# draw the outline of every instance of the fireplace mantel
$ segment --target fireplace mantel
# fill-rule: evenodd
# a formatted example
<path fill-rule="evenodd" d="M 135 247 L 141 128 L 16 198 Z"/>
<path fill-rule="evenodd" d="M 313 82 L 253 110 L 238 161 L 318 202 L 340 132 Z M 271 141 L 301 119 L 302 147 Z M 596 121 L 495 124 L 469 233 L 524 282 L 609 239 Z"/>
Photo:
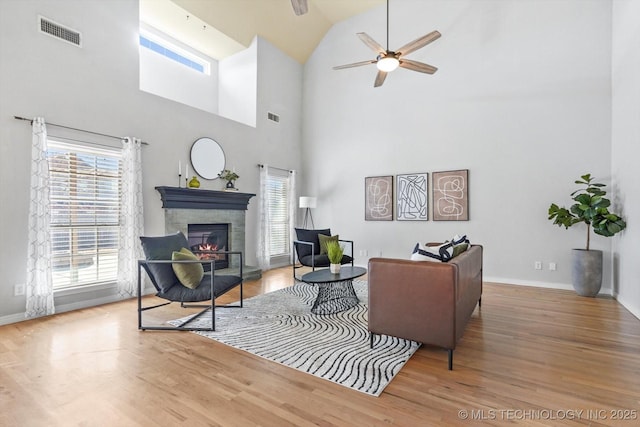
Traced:
<path fill-rule="evenodd" d="M 183 188 L 163 186 L 159 186 L 154 188 L 160 193 L 163 205 L 162 208 L 203 209 L 240 210 L 247 210 L 250 198 L 255 196 L 255 194 L 230 191 L 222 191 L 198 189 Z"/>

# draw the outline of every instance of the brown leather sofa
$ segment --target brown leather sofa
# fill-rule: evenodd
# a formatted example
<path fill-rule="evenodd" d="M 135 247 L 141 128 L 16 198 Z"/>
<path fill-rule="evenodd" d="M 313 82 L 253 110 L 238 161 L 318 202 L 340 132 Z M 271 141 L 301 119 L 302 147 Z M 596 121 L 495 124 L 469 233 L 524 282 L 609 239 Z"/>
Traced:
<path fill-rule="evenodd" d="M 476 306 L 481 304 L 482 286 L 482 245 L 472 245 L 468 250 L 446 262 L 415 261 L 385 258 L 371 258 L 368 264 L 369 309 L 368 314 L 368 327 L 372 349 L 375 335 L 383 334 L 441 347 L 448 350 L 448 368 L 452 371 L 453 361 L 453 353 Z"/>

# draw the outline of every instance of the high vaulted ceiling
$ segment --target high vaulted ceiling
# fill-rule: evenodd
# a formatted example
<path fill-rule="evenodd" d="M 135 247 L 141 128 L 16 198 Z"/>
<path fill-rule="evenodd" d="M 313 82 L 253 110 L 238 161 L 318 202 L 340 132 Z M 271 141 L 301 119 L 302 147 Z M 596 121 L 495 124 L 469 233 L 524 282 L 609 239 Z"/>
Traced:
<path fill-rule="evenodd" d="M 384 0 L 308 0 L 309 12 L 299 17 L 294 14 L 290 0 L 140 0 L 140 20 L 186 43 L 216 59 L 220 59 L 248 47 L 254 37 L 258 35 L 270 42 L 299 62 L 303 64 L 333 24 L 377 6 L 384 4 Z"/>

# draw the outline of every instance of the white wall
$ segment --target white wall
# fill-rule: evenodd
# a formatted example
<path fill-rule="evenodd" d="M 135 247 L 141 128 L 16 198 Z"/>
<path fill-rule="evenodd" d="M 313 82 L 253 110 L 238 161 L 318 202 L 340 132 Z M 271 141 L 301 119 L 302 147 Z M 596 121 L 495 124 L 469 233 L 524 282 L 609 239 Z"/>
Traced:
<path fill-rule="evenodd" d="M 218 111 L 221 116 L 256 127 L 257 83 L 258 76 L 257 67 L 257 39 L 254 39 L 248 48 L 224 59 L 219 62 L 219 90 Z"/>
<path fill-rule="evenodd" d="M 585 229 L 559 229 L 546 219 L 550 202 L 568 204 L 574 180 L 587 171 L 608 184 L 611 180 L 611 3 L 603 0 L 517 1 L 487 0 L 432 1 L 406 0 L 391 3 L 390 48 L 396 48 L 437 28 L 443 37 L 407 57 L 439 67 L 439 71 L 431 76 L 402 69 L 392 72 L 382 87 L 372 88 L 376 70 L 374 65 L 335 71 L 332 66 L 375 58 L 373 52 L 356 37 L 355 32 L 363 31 L 384 45 L 385 41 L 385 6 L 333 26 L 305 66 L 303 134 L 305 194 L 318 196 L 318 208 L 313 212 L 317 227 L 326 227 L 356 242 L 357 263 L 365 265 L 368 257 L 358 256 L 360 250 L 367 250 L 370 256 L 408 257 L 416 242 L 445 240 L 456 234 L 467 234 L 473 242 L 483 244 L 485 280 L 570 288 L 570 248 L 585 246 Z M 450 170 L 469 169 L 470 222 L 364 222 L 364 177 Z M 611 292 L 611 239 L 592 238 L 592 248 L 605 251 L 605 278 L 602 291 Z M 545 263 L 542 271 L 533 270 L 537 259 Z M 548 262 L 557 262 L 557 271 L 548 271 Z"/>
<path fill-rule="evenodd" d="M 302 67 L 293 60 L 282 60 L 283 54 L 265 42 L 258 64 L 258 72 L 280 89 L 277 93 L 266 90 L 258 108 L 282 103 L 289 109 L 299 111 L 289 122 L 281 122 L 277 132 L 261 119 L 252 127 L 144 92 L 139 90 L 138 45 L 138 1 L 132 0 L 94 1 L 71 0 L 0 1 L 0 175 L 1 206 L 0 211 L 0 238 L 6 243 L 0 249 L 0 323 L 21 320 L 25 307 L 24 297 L 13 297 L 13 284 L 25 282 L 31 129 L 27 122 L 13 120 L 13 114 L 27 117 L 42 116 L 50 122 L 116 135 L 138 136 L 151 144 L 143 148 L 143 174 L 145 206 L 145 233 L 150 235 L 164 234 L 164 216 L 156 186 L 176 184 L 177 160 L 187 161 L 191 145 L 198 137 L 209 136 L 218 141 L 224 149 L 228 163 L 234 166 L 241 178 L 235 183 L 243 192 L 256 193 L 258 189 L 258 164 L 267 162 L 294 169 L 300 168 L 299 144 Z M 82 32 L 85 41 L 81 49 L 38 33 L 36 23 L 38 13 Z M 255 244 L 257 199 L 252 197 L 247 215 L 247 245 L 246 262 L 255 266 Z M 223 185 L 219 180 L 201 181 L 203 189 L 221 189 Z M 258 53 L 262 47 L 258 40 Z"/>
<path fill-rule="evenodd" d="M 640 228 L 637 221 L 640 217 L 640 193 L 638 189 L 638 173 L 637 160 L 640 155 L 640 27 L 637 20 L 640 15 L 640 2 L 633 0 L 615 0 L 613 6 L 612 96 L 612 150 L 613 154 L 612 165 L 613 173 L 620 196 L 614 202 L 622 211 L 627 220 L 628 226 L 621 236 L 615 240 L 614 246 L 617 256 L 615 261 L 616 269 L 614 290 L 619 301 L 640 318 L 640 265 L 637 261 L 637 257 L 640 252 Z"/>

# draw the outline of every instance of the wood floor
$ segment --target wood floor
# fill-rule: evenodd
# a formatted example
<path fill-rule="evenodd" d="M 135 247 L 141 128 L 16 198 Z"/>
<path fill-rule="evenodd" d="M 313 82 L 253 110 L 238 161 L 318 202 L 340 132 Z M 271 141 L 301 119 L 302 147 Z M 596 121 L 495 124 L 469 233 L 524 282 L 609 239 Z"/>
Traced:
<path fill-rule="evenodd" d="M 573 292 L 485 283 L 481 312 L 477 308 L 454 355 L 454 371 L 448 371 L 445 350 L 422 346 L 378 399 L 225 346 L 189 332 L 138 332 L 135 299 L 0 327 L 0 426 L 366 426 L 543 425 L 598 425 L 640 426 L 640 322 L 613 299 L 577 297 Z M 248 296 L 275 290 L 292 284 L 290 268 L 268 271 L 262 279 L 244 285 Z M 166 315 L 173 318 L 186 314 L 178 306 Z"/>

